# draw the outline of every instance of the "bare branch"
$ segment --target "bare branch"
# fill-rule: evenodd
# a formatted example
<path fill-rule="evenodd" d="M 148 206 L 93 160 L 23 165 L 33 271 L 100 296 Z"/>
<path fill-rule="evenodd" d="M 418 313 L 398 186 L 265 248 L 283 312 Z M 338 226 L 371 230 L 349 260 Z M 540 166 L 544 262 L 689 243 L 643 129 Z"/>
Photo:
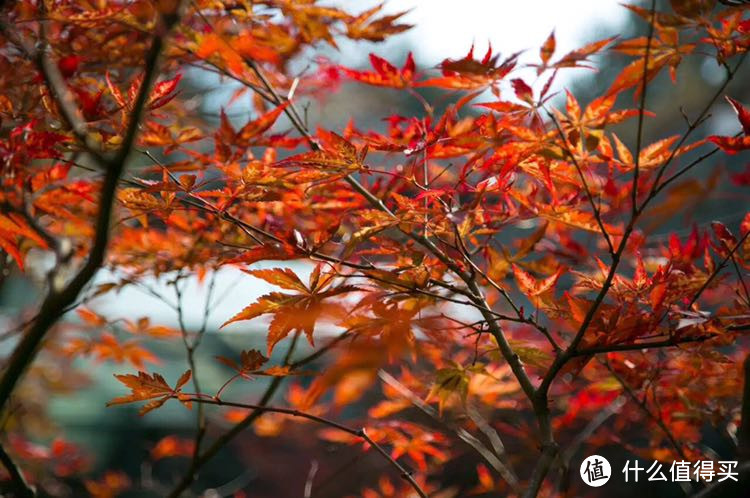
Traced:
<path fill-rule="evenodd" d="M 644 400 L 641 400 L 630 385 L 615 371 L 607 360 L 601 362 L 622 387 L 625 392 L 632 401 L 636 403 L 643 412 L 659 427 L 682 460 L 686 460 L 687 458 L 682 447 L 659 415 L 652 412 Z"/>
<path fill-rule="evenodd" d="M 274 407 L 258 404 L 259 405 L 231 402 L 217 399 L 195 396 L 187 398 L 180 398 L 183 402 L 187 401 L 201 404 L 210 404 L 220 406 L 227 406 L 252 410 L 252 413 L 264 413 L 268 412 L 284 414 L 296 417 L 304 418 L 339 430 L 346 433 L 362 438 L 388 461 L 399 473 L 402 478 L 409 482 L 420 497 L 427 498 L 427 494 L 423 491 L 410 472 L 394 459 L 377 443 L 367 434 L 366 429 L 354 429 L 334 421 L 294 409 Z"/>
<path fill-rule="evenodd" d="M 643 132 L 643 128 L 646 96 L 648 87 L 649 61 L 655 28 L 655 20 L 656 0 L 652 0 L 650 9 L 649 30 L 644 58 L 644 66 L 642 76 L 642 81 L 640 91 L 640 100 L 638 110 L 638 119 L 636 139 L 636 153 L 634 163 L 634 171 L 631 194 L 632 196 L 632 216 L 635 217 L 638 209 L 638 186 L 640 167 L 640 157 L 642 149 Z"/>
<path fill-rule="evenodd" d="M 29 485 L 22 473 L 11 457 L 6 451 L 4 447 L 0 444 L 0 461 L 8 473 L 13 487 L 14 496 L 18 498 L 34 498 L 36 495 L 34 488 Z"/>
<path fill-rule="evenodd" d="M 496 441 L 500 445 L 495 445 L 494 452 L 472 434 L 462 427 L 452 424 L 440 417 L 436 410 L 425 402 L 389 373 L 382 369 L 377 372 L 381 379 L 395 389 L 421 411 L 439 423 L 455 433 L 457 437 L 473 448 L 510 486 L 515 492 L 520 494 L 520 485 L 518 477 L 515 473 L 507 460 L 502 443 L 497 435 Z M 490 426 L 488 431 L 495 431 Z M 474 409 L 469 409 L 477 414 Z"/>
<path fill-rule="evenodd" d="M 251 426 L 264 412 L 255 409 L 242 420 L 236 424 L 228 431 L 219 437 L 201 454 L 197 458 L 193 458 L 186 472 L 177 484 L 168 495 L 169 498 L 178 498 L 192 484 L 199 469 L 205 464 L 233 439 L 247 428 Z M 268 404 L 273 397 L 283 381 L 284 377 L 274 377 L 273 379 L 258 402 L 257 406 L 264 406 Z M 282 365 L 286 366 L 290 364 L 290 360 L 296 347 L 299 337 L 299 332 L 293 338 Z"/>

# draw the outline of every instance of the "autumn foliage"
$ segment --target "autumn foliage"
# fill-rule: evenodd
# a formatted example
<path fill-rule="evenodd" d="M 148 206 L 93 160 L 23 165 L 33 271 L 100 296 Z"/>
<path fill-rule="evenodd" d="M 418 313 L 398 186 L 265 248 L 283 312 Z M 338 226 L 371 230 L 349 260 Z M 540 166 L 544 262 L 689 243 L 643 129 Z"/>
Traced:
<path fill-rule="evenodd" d="M 313 461 L 316 438 L 367 455 L 368 477 L 343 492 L 353 496 L 578 496 L 584 493 L 577 475 L 580 457 L 612 444 L 645 461 L 738 459 L 745 473 L 750 457 L 750 395 L 743 396 L 750 316 L 750 170 L 724 164 L 750 149 L 750 108 L 727 90 L 750 50 L 750 15 L 741 2 L 686 0 L 627 2 L 643 35 L 602 39 L 563 54 L 552 33 L 533 54 L 502 54 L 460 46 L 436 67 L 424 67 L 412 54 L 390 61 L 373 52 L 360 68 L 343 67 L 314 51 L 354 42 L 379 42 L 411 28 L 380 5 L 362 12 L 352 2 L 119 0 L 45 2 L 20 0 L 0 6 L 0 255 L 12 276 L 37 275 L 38 302 L 3 325 L 0 378 L 2 490 L 10 496 L 114 496 L 127 492 L 177 496 L 223 485 L 195 480 L 246 431 L 297 446 Z M 87 388 L 77 367 L 84 361 L 115 364 L 121 394 L 100 407 L 110 413 L 135 405 L 145 417 L 158 419 L 171 406 L 196 419 L 192 434 L 170 434 L 146 449 L 145 461 L 179 460 L 179 477 L 155 484 L 117 467 L 95 472 L 97 456 L 74 444 L 44 417 L 46 396 L 65 397 Z M 662 74 L 679 84 L 683 62 L 703 58 L 724 74 L 721 84 L 690 105 L 674 134 L 644 131 L 655 117 L 648 92 Z M 322 102 L 343 85 L 361 85 L 360 91 L 394 91 L 419 108 L 329 130 L 308 121 L 306 102 Z M 132 309 L 130 316 L 108 316 L 97 303 L 128 288 L 140 288 L 169 304 L 179 327 L 160 324 Z M 558 91 L 557 78 L 565 72 L 588 73 L 610 52 L 628 59 L 601 94 Z M 239 310 L 210 299 L 218 272 L 227 270 L 270 289 Z M 229 334 L 251 324 L 262 331 L 264 346 L 208 357 L 197 354 L 209 334 Z M 698 204 L 729 184 L 744 210 L 740 218 L 703 224 L 690 219 Z M 195 74 L 213 74 L 236 89 L 211 115 L 188 89 Z M 315 471 L 286 474 L 298 496 L 316 496 L 316 485 L 337 469 L 315 463 Z M 209 290 L 204 321 L 196 326 L 184 320 L 187 281 Z M 736 134 L 705 136 L 709 114 L 733 111 Z M 167 365 L 151 345 L 165 342 L 185 349 L 179 365 Z M 206 383 L 208 370 L 224 372 L 224 385 Z M 209 313 L 225 323 L 218 332 L 207 327 Z M 710 483 L 693 481 L 685 491 L 705 491 Z M 721 434 L 723 448 L 712 447 L 708 434 Z M 153 289 L 157 281 L 171 292 L 165 297 Z M 233 494 L 252 497 L 252 485 Z M 462 480 L 445 478 L 458 467 Z"/>

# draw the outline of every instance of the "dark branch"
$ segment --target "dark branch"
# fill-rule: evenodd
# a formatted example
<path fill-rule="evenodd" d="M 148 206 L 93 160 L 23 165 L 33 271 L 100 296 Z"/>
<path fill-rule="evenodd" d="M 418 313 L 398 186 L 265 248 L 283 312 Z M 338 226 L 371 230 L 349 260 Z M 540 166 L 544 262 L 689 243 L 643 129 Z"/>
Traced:
<path fill-rule="evenodd" d="M 146 107 L 152 85 L 158 73 L 158 62 L 164 43 L 164 36 L 156 36 L 146 56 L 145 76 L 134 105 L 121 147 L 112 159 L 97 158 L 103 162 L 99 165 L 106 171 L 100 194 L 99 210 L 95 224 L 95 236 L 86 262 L 69 283 L 60 282 L 59 265 L 54 268 L 50 280 L 52 284 L 36 318 L 11 355 L 8 365 L 0 381 L 0 412 L 6 406 L 17 384 L 27 367 L 33 360 L 43 339 L 49 330 L 61 317 L 102 265 L 106 252 L 110 234 L 111 219 L 117 186 L 136 137 L 140 121 Z M 165 18 L 165 33 L 169 31 L 179 19 L 175 16 Z M 54 90 L 54 95 L 61 95 L 61 90 Z"/>
<path fill-rule="evenodd" d="M 268 412 L 284 414 L 296 417 L 304 418 L 339 430 L 349 434 L 363 439 L 388 461 L 395 469 L 399 471 L 400 476 L 408 482 L 420 497 L 425 498 L 428 496 L 415 480 L 410 472 L 394 459 L 390 455 L 382 446 L 370 438 L 365 429 L 354 429 L 334 421 L 294 409 L 282 408 L 265 405 L 256 405 L 224 401 L 219 399 L 210 399 L 199 397 L 193 397 L 186 399 L 182 398 L 181 401 L 185 401 L 222 406 L 227 406 L 246 409 L 253 410 L 253 413 L 264 413 Z"/>
<path fill-rule="evenodd" d="M 33 498 L 37 495 L 34 490 L 27 482 L 20 470 L 2 445 L 0 445 L 0 463 L 2 463 L 9 475 L 13 488 L 16 498 Z"/>

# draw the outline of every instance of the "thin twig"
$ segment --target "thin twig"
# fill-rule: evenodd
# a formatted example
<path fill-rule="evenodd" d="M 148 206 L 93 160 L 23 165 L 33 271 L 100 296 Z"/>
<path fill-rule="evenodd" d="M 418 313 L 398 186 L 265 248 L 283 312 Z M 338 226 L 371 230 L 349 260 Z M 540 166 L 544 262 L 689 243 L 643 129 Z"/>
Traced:
<path fill-rule="evenodd" d="M 251 426 L 264 412 L 255 410 L 249 414 L 242 420 L 236 424 L 228 431 L 213 441 L 211 445 L 202 453 L 196 458 L 192 460 L 190 465 L 181 479 L 168 495 L 169 498 L 177 498 L 191 485 L 194 480 L 199 469 L 203 467 L 208 461 L 233 439 L 247 428 Z M 284 377 L 273 377 L 273 379 L 258 402 L 258 406 L 265 406 L 273 397 L 280 386 Z M 294 335 L 282 365 L 286 366 L 289 365 L 291 357 L 296 347 L 299 337 L 299 333 Z"/>
<path fill-rule="evenodd" d="M 654 414 L 648 406 L 645 400 L 641 400 L 630 385 L 612 368 L 608 361 L 604 360 L 601 362 L 605 367 L 623 388 L 625 392 L 652 421 L 659 427 L 682 460 L 686 460 L 687 458 L 682 447 L 666 425 L 660 416 Z"/>
<path fill-rule="evenodd" d="M 640 100 L 638 110 L 638 120 L 636 138 L 636 146 L 637 154 L 634 160 L 634 170 L 631 194 L 632 196 L 632 216 L 635 216 L 638 206 L 638 186 L 640 166 L 640 153 L 642 149 L 643 130 L 646 97 L 648 85 L 649 65 L 649 60 L 651 53 L 651 47 L 654 35 L 655 27 L 655 22 L 656 0 L 652 0 L 650 9 L 649 30 L 644 58 L 644 64 L 640 94 Z"/>
<path fill-rule="evenodd" d="M 177 317 L 184 348 L 186 352 L 188 366 L 192 373 L 191 377 L 195 391 L 199 396 L 203 394 L 199 384 L 197 365 L 195 359 L 195 353 L 197 346 L 196 341 L 191 342 L 188 336 L 188 331 L 184 320 L 183 303 L 183 293 L 179 286 L 181 276 L 178 272 L 178 275 L 172 282 L 176 297 L 177 307 Z M 201 445 L 207 430 L 207 422 L 203 405 L 199 404 L 196 412 L 196 432 L 194 438 L 194 444 L 193 453 L 191 459 L 191 466 L 199 458 Z M 208 312 L 208 307 L 210 299 L 207 299 L 205 304 L 204 313 L 204 324 L 206 323 Z M 205 330 L 205 324 L 202 330 Z"/>
<path fill-rule="evenodd" d="M 487 463 L 493 469 L 503 478 L 516 493 L 520 494 L 521 489 L 518 477 L 508 461 L 504 452 L 504 447 L 501 442 L 495 448 L 495 452 L 491 451 L 484 443 L 464 428 L 443 419 L 435 409 L 426 403 L 418 396 L 405 386 L 401 382 L 386 371 L 381 369 L 377 372 L 380 379 L 395 389 L 415 406 L 431 418 L 456 434 L 458 438 L 474 449 Z M 495 431 L 490 427 L 490 431 Z M 499 441 L 499 436 L 496 441 Z"/>
<path fill-rule="evenodd" d="M 578 173 L 588 200 L 592 208 L 594 217 L 607 244 L 610 254 L 613 255 L 615 251 L 610 235 L 607 231 L 601 216 L 601 211 L 595 202 L 588 183 L 585 177 L 584 173 L 580 164 L 570 148 L 569 149 L 568 141 L 559 123 L 555 117 L 551 112 L 547 111 L 547 113 L 556 128 L 561 141 L 565 148 L 566 153 L 571 160 Z"/>
<path fill-rule="evenodd" d="M 210 404 L 220 406 L 226 406 L 251 410 L 255 413 L 264 413 L 268 412 L 284 414 L 296 417 L 304 418 L 339 430 L 354 436 L 362 438 L 388 461 L 394 468 L 398 470 L 401 477 L 407 481 L 414 489 L 420 497 L 427 498 L 427 495 L 413 477 L 411 473 L 393 458 L 390 455 L 384 448 L 373 440 L 367 433 L 365 428 L 357 429 L 352 428 L 332 420 L 295 409 L 275 407 L 264 405 L 257 405 L 233 402 L 210 398 L 210 399 L 197 396 L 185 397 L 180 398 L 182 402 L 193 402 L 201 404 Z"/>

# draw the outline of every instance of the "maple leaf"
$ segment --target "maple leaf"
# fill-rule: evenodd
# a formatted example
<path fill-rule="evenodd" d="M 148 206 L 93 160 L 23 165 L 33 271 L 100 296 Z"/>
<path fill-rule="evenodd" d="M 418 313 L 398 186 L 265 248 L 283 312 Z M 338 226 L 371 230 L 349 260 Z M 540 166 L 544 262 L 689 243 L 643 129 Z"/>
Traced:
<path fill-rule="evenodd" d="M 533 89 L 520 78 L 516 78 L 510 81 L 513 88 L 517 98 L 528 103 L 533 103 Z"/>
<path fill-rule="evenodd" d="M 319 129 L 318 134 L 322 143 L 322 149 L 291 156 L 277 163 L 276 166 L 283 167 L 311 168 L 322 171 L 346 174 L 368 168 L 364 163 L 367 152 L 367 145 L 360 151 L 351 143 L 336 133 Z"/>
<path fill-rule="evenodd" d="M 146 105 L 147 109 L 154 110 L 164 106 L 177 96 L 176 89 L 182 77 L 182 74 L 178 74 L 171 79 L 161 81 L 155 84 L 147 100 Z M 143 82 L 144 75 L 141 74 L 134 78 L 128 89 L 126 98 L 115 83 L 111 79 L 109 72 L 105 72 L 105 78 L 106 82 L 112 96 L 120 108 L 130 110 L 135 103 L 136 98 Z"/>
<path fill-rule="evenodd" d="M 675 12 L 681 16 L 684 16 L 689 18 L 702 16 L 708 13 L 713 7 L 715 2 L 704 0 L 670 0 L 670 3 Z"/>
<path fill-rule="evenodd" d="M 552 290 L 560 276 L 564 273 L 565 269 L 562 267 L 558 268 L 554 274 L 544 279 L 538 281 L 530 274 L 515 264 L 512 267 L 516 281 L 520 289 L 527 297 L 532 298 L 538 297 L 547 292 Z"/>
<path fill-rule="evenodd" d="M 381 86 L 395 88 L 405 88 L 412 85 L 412 81 L 415 76 L 415 62 L 411 51 L 407 56 L 406 60 L 403 66 L 400 70 L 386 60 L 372 53 L 369 55 L 371 64 L 375 71 L 359 71 L 343 67 L 340 68 L 342 72 L 350 78 L 363 83 L 376 86 Z"/>
<path fill-rule="evenodd" d="M 622 70 L 609 89 L 608 94 L 617 93 L 636 85 L 635 98 L 640 95 L 645 75 L 645 83 L 649 82 L 665 67 L 669 67 L 671 80 L 676 82 L 676 70 L 684 56 L 691 54 L 695 48 L 696 44 L 679 42 L 678 31 L 673 29 L 662 29 L 655 25 L 655 37 L 640 37 L 624 41 L 617 45 L 613 50 L 626 54 L 640 57 Z"/>
<path fill-rule="evenodd" d="M 175 126 L 169 127 L 160 124 L 153 121 L 144 121 L 145 131 L 139 137 L 139 141 L 143 144 L 149 146 L 163 146 L 165 155 L 170 153 L 179 147 L 181 144 L 200 140 L 204 137 L 198 128 L 190 127 L 179 129 Z"/>
<path fill-rule="evenodd" d="M 513 54 L 498 64 L 499 54 L 494 56 L 490 45 L 482 60 L 473 59 L 474 46 L 472 45 L 468 53 L 464 58 L 456 60 L 446 58 L 440 65 L 443 77 L 433 78 L 420 82 L 416 86 L 431 86 L 449 89 L 475 90 L 486 87 L 501 80 L 515 68 L 520 53 Z"/>
<path fill-rule="evenodd" d="M 383 41 L 387 36 L 405 31 L 413 27 L 408 24 L 398 24 L 395 22 L 408 12 L 406 11 L 390 15 L 386 15 L 379 18 L 372 18 L 382 9 L 384 4 L 381 3 L 372 8 L 365 11 L 346 22 L 347 36 L 351 39 L 362 39 L 374 42 Z"/>
<path fill-rule="evenodd" d="M 551 355 L 538 347 L 523 341 L 509 340 L 509 343 L 521 361 L 525 364 L 539 368 L 548 368 L 553 360 Z"/>
<path fill-rule="evenodd" d="M 152 110 L 162 107 L 175 98 L 177 94 L 175 91 L 182 77 L 182 74 L 178 74 L 171 79 L 162 81 L 155 84 L 147 101 L 147 107 Z"/>
<path fill-rule="evenodd" d="M 750 111 L 744 107 L 741 103 L 734 99 L 728 96 L 725 96 L 726 99 L 732 107 L 736 114 L 745 134 L 746 135 L 750 135 Z"/>
<path fill-rule="evenodd" d="M 86 121 L 93 121 L 102 117 L 102 98 L 104 94 L 104 88 L 95 93 L 91 93 L 84 89 L 76 87 L 71 88 L 78 98 L 81 111 Z"/>
<path fill-rule="evenodd" d="M 77 308 L 76 312 L 80 318 L 90 325 L 98 326 L 105 325 L 107 322 L 106 318 L 88 309 L 84 308 Z"/>
<path fill-rule="evenodd" d="M 198 47 L 195 53 L 198 58 L 208 61 L 213 60 L 215 64 L 225 68 L 232 74 L 241 75 L 245 68 L 243 59 L 241 55 L 238 51 L 232 49 L 229 41 L 225 40 L 217 33 L 212 32 L 203 35 L 200 39 Z"/>
<path fill-rule="evenodd" d="M 540 49 L 540 58 L 545 66 L 548 63 L 555 51 L 556 45 L 556 41 L 554 31 L 550 33 L 550 34 Z"/>
<path fill-rule="evenodd" d="M 585 67 L 580 64 L 586 62 L 590 56 L 594 55 L 599 52 L 616 39 L 618 37 L 614 36 L 608 38 L 592 42 L 578 49 L 572 51 L 560 58 L 557 62 L 553 64 L 553 67 L 560 68 Z"/>
<path fill-rule="evenodd" d="M 39 236 L 33 228 L 29 226 L 22 216 L 16 213 L 10 213 L 6 214 L 0 213 L 0 248 L 4 249 L 8 254 L 12 256 L 21 270 L 24 268 L 23 261 L 23 255 L 19 248 L 20 239 L 24 237 L 34 241 L 38 245 L 43 248 L 48 248 L 46 241 Z"/>
<path fill-rule="evenodd" d="M 235 131 L 230 122 L 223 108 L 220 114 L 220 126 L 216 134 L 216 138 L 226 143 L 231 143 L 244 146 L 259 145 L 264 141 L 258 139 L 262 134 L 273 126 L 279 117 L 290 104 L 289 100 L 255 119 L 248 122 L 239 130 Z"/>
<path fill-rule="evenodd" d="M 460 365 L 456 364 L 455 366 L 439 369 L 435 373 L 435 379 L 432 387 L 427 397 L 428 402 L 433 397 L 438 397 L 438 409 L 440 414 L 442 414 L 446 403 L 453 395 L 457 395 L 463 405 L 465 404 L 469 389 L 469 377 L 470 371 L 464 368 Z"/>
<path fill-rule="evenodd" d="M 113 498 L 126 490 L 131 486 L 131 482 L 127 475 L 121 472 L 108 471 L 101 479 L 97 480 L 85 479 L 84 484 L 86 489 L 92 498 Z"/>
<path fill-rule="evenodd" d="M 725 152 L 732 155 L 744 150 L 750 149 L 750 111 L 742 104 L 733 98 L 726 96 L 727 100 L 734 110 L 743 129 L 744 136 L 717 136 L 715 135 L 708 137 L 708 140 L 714 143 Z"/>
<path fill-rule="evenodd" d="M 140 409 L 139 414 L 144 415 L 150 411 L 160 407 L 169 399 L 175 397 L 179 397 L 182 388 L 191 378 L 192 371 L 188 370 L 180 376 L 174 388 L 170 387 L 164 378 L 159 373 L 149 374 L 140 370 L 137 375 L 127 374 L 121 375 L 115 373 L 115 378 L 132 390 L 132 394 L 115 398 L 108 402 L 106 406 L 110 406 L 135 402 L 151 400 Z M 187 402 L 185 406 L 190 406 Z"/>
<path fill-rule="evenodd" d="M 81 55 L 69 55 L 60 57 L 57 62 L 58 68 L 62 74 L 66 79 L 74 75 L 78 70 L 80 66 L 84 59 Z"/>
<path fill-rule="evenodd" d="M 265 314 L 273 315 L 267 338 L 269 357 L 275 345 L 293 331 L 298 330 L 304 332 L 310 344 L 314 345 L 313 334 L 316 321 L 326 314 L 336 313 L 338 308 L 335 304 L 323 302 L 328 298 L 342 294 L 361 290 L 356 287 L 347 285 L 332 286 L 334 275 L 321 275 L 320 266 L 316 266 L 309 278 L 309 284 L 304 284 L 290 269 L 250 270 L 245 272 L 287 290 L 297 291 L 296 295 L 274 292 L 264 295 L 225 322 L 222 327 L 235 322 L 252 319 Z"/>
<path fill-rule="evenodd" d="M 125 319 L 125 326 L 130 332 L 136 335 L 146 335 L 155 338 L 172 338 L 181 336 L 181 331 L 162 325 L 152 325 L 149 317 L 142 317 L 134 322 Z"/>
<path fill-rule="evenodd" d="M 145 363 L 159 364 L 160 360 L 152 353 L 140 345 L 137 340 L 131 340 L 120 342 L 113 334 L 105 332 L 97 339 L 77 338 L 70 341 L 64 346 L 63 350 L 70 356 L 77 356 L 83 354 L 90 354 L 98 361 L 111 361 L 118 363 L 129 362 L 135 369 L 141 369 L 145 367 Z"/>
<path fill-rule="evenodd" d="M 628 109 L 616 111 L 612 110 L 616 100 L 616 95 L 612 94 L 599 97 L 595 99 L 582 111 L 577 99 L 570 91 L 566 91 L 566 115 L 554 110 L 569 141 L 576 147 L 582 145 L 588 150 L 593 150 L 600 146 L 611 149 L 611 145 L 602 132 L 607 125 L 617 124 L 631 117 L 636 117 L 640 113 L 635 109 Z M 613 135 L 619 148 L 625 148 L 618 138 Z M 645 116 L 655 116 L 650 111 L 644 111 Z M 612 158 L 611 151 L 606 157 Z"/>
<path fill-rule="evenodd" d="M 382 342 L 383 353 L 387 353 L 390 358 L 396 358 L 415 346 L 414 326 L 418 320 L 427 320 L 423 313 L 427 303 L 417 299 L 408 300 L 401 303 L 397 301 L 378 299 L 378 294 L 371 294 L 371 302 L 366 300 L 361 302 L 360 306 L 368 306 L 371 314 L 360 314 L 349 316 L 342 325 L 355 332 L 360 336 L 378 337 Z M 426 275 L 415 275 L 420 281 L 411 283 L 401 276 L 387 276 L 382 273 L 376 274 L 385 281 L 403 282 L 399 289 L 403 289 L 403 285 L 416 288 L 426 280 Z"/>
<path fill-rule="evenodd" d="M 646 72 L 646 83 L 650 82 L 659 72 L 671 62 L 671 56 L 663 54 L 659 55 L 652 54 L 648 59 L 648 67 L 646 68 L 645 58 L 640 58 L 634 61 L 624 68 L 609 88 L 608 94 L 616 94 L 634 86 L 642 84 L 644 71 Z M 640 85 L 636 90 L 636 96 L 640 94 Z"/>
<path fill-rule="evenodd" d="M 733 155 L 745 150 L 750 149 L 750 136 L 733 137 L 729 136 L 718 136 L 714 135 L 708 137 L 708 140 L 712 142 L 721 149 L 728 154 Z"/>
<path fill-rule="evenodd" d="M 215 357 L 222 363 L 234 370 L 242 376 L 248 376 L 252 373 L 259 373 L 258 371 L 268 360 L 268 358 L 264 356 L 257 350 L 243 350 L 240 354 L 240 364 L 229 358 L 222 356 Z"/>
<path fill-rule="evenodd" d="M 150 451 L 150 455 L 153 460 L 160 460 L 164 458 L 175 457 L 192 457 L 195 447 L 195 442 L 191 439 L 183 439 L 172 435 L 161 438 Z"/>
<path fill-rule="evenodd" d="M 248 265 L 264 260 L 285 260 L 296 259 L 302 257 L 295 247 L 289 244 L 281 244 L 268 243 L 254 247 L 245 251 L 237 257 L 227 260 L 227 263 L 231 264 L 242 263 Z"/>

